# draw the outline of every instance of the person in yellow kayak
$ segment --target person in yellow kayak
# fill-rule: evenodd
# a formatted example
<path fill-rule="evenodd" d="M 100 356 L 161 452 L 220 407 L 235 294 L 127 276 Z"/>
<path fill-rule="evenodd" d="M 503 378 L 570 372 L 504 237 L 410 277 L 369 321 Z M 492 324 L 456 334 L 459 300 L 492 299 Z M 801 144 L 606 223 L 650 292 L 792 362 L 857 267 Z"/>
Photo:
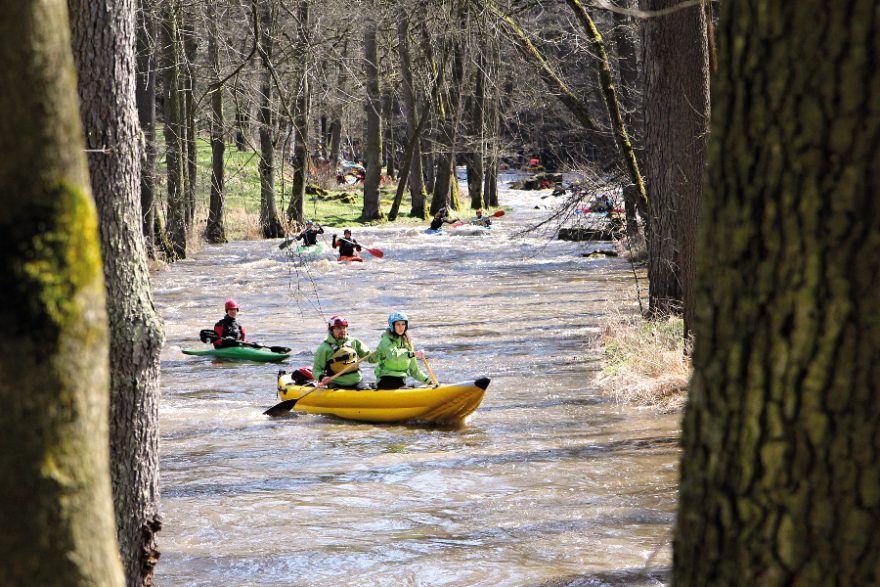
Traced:
<path fill-rule="evenodd" d="M 405 386 L 408 375 L 424 384 L 429 383 L 430 379 L 419 369 L 416 359 L 424 359 L 424 351 L 416 350 L 407 332 L 408 328 L 408 316 L 402 312 L 397 311 L 391 314 L 388 319 L 388 328 L 383 333 L 376 351 L 377 366 L 375 370 L 377 381 L 377 389 L 384 389 L 388 390 L 399 389 Z"/>
<path fill-rule="evenodd" d="M 237 322 L 237 318 L 240 311 L 240 307 L 236 301 L 230 298 L 225 303 L 225 316 L 215 324 L 214 331 L 218 336 L 213 342 L 215 348 L 232 347 L 241 346 L 237 343 L 246 341 L 246 336 L 245 329 Z"/>
<path fill-rule="evenodd" d="M 357 365 L 358 359 L 367 358 L 371 354 L 369 348 L 357 338 L 349 337 L 347 332 L 348 322 L 343 316 L 335 315 L 328 320 L 328 336 L 315 351 L 312 373 L 315 379 L 321 387 L 325 387 L 329 384 L 331 388 L 358 389 L 367 389 L 368 387 L 362 380 L 362 373 Z M 330 378 L 346 370 L 331 382 Z"/>

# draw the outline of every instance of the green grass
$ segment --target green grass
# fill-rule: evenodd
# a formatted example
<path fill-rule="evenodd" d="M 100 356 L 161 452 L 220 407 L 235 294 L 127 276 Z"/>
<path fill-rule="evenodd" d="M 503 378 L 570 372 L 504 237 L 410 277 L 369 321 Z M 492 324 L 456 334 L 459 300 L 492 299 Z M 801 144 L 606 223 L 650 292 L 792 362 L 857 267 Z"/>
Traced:
<path fill-rule="evenodd" d="M 225 151 L 224 220 L 228 240 L 237 240 L 259 238 L 260 184 L 258 153 L 253 151 L 238 151 L 234 145 L 228 145 Z M 363 204 L 363 190 L 361 186 L 336 187 L 334 173 L 323 178 L 323 183 L 328 195 L 307 195 L 304 204 L 305 216 L 329 227 L 339 227 L 384 224 L 387 220 L 364 222 L 360 220 Z M 209 202 L 211 174 L 211 152 L 209 140 L 199 138 L 197 144 L 196 214 L 199 229 L 203 228 L 206 221 Z M 282 170 L 281 161 L 276 157 L 275 181 L 276 205 L 279 216 L 285 221 L 291 186 L 291 166 L 285 163 Z M 383 214 L 387 215 L 393 202 L 396 185 L 389 185 L 380 187 L 380 204 Z M 407 215 L 410 207 L 408 192 L 404 198 L 395 224 L 425 222 Z M 156 164 L 159 181 L 164 183 L 165 173 L 165 159 L 161 156 Z"/>

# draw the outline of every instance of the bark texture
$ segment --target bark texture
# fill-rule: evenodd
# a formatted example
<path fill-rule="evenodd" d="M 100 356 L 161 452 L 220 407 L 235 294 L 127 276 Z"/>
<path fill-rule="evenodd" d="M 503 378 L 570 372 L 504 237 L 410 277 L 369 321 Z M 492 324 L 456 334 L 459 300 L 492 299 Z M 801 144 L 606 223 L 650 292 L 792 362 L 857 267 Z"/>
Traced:
<path fill-rule="evenodd" d="M 181 72 L 182 53 L 179 40 L 179 27 L 180 10 L 177 0 L 170 0 L 162 6 L 161 14 L 164 109 L 165 120 L 164 133 L 166 149 L 167 197 L 167 230 L 171 246 L 171 257 L 176 258 L 185 258 L 187 253 L 187 240 L 189 229 L 186 219 L 185 180 L 185 105 L 182 97 Z"/>
<path fill-rule="evenodd" d="M 292 169 L 293 173 L 291 196 L 287 212 L 288 220 L 302 223 L 305 219 L 304 214 L 304 202 L 310 158 L 309 140 L 310 134 L 311 87 L 309 77 L 310 15 L 309 15 L 311 0 L 299 0 L 297 16 L 297 37 L 293 47 L 295 60 L 298 64 L 298 84 L 294 108 L 294 122 L 295 140 Z"/>
<path fill-rule="evenodd" d="M 364 75 L 367 87 L 366 112 L 365 163 L 366 171 L 364 183 L 364 199 L 361 217 L 365 220 L 374 220 L 383 216 L 380 206 L 379 195 L 379 186 L 381 171 L 381 119 L 380 115 L 381 103 L 381 95 L 379 86 L 378 65 L 377 34 L 377 22 L 370 16 L 366 21 L 364 44 L 365 57 L 364 62 Z"/>
<path fill-rule="evenodd" d="M 158 559 L 155 533 L 161 526 L 159 515 L 158 408 L 159 386 L 159 355 L 163 342 L 162 328 L 152 301 L 144 242 L 141 234 L 139 184 L 140 173 L 138 116 L 135 101 L 136 72 L 135 53 L 135 0 L 107 0 L 98 4 L 87 0 L 67 0 L 71 15 L 72 45 L 77 66 L 81 116 L 86 139 L 90 177 L 98 212 L 110 331 L 110 435 L 111 469 L 118 541 L 128 586 L 152 585 L 153 569 Z"/>
<path fill-rule="evenodd" d="M 686 332 L 690 330 L 693 320 L 693 286 L 695 271 L 695 243 L 698 217 L 702 198 L 706 140 L 709 120 L 709 87 L 705 13 L 701 5 L 693 5 L 644 20 L 645 162 L 650 207 L 648 248 L 649 258 L 649 311 L 652 316 L 660 317 L 684 312 Z M 675 8 L 681 0 L 643 0 L 643 6 L 649 10 L 663 10 Z"/>
<path fill-rule="evenodd" d="M 674 584 L 678 586 L 733 585 L 880 585 L 880 367 L 880 198 L 880 108 L 880 78 L 876 58 L 880 49 L 880 18 L 875 1 L 828 3 L 817 0 L 783 3 L 764 0 L 724 1 L 719 27 L 719 69 L 714 81 L 712 140 L 698 272 L 696 340 L 693 377 L 684 422 L 681 492 L 674 548 Z"/>
<path fill-rule="evenodd" d="M 264 238 L 277 238 L 283 236 L 283 227 L 279 218 L 275 199 L 274 126 L 272 91 L 273 84 L 272 75 L 272 57 L 275 21 L 272 3 L 267 0 L 254 0 L 252 5 L 259 52 L 263 69 L 261 73 L 260 92 L 260 104 L 258 117 L 259 125 L 260 151 L 259 169 L 260 179 L 260 221 L 261 233 Z"/>
<path fill-rule="evenodd" d="M 124 583 L 114 531 L 108 449 L 108 339 L 104 284 L 95 211 L 90 194 L 79 114 L 65 0 L 13 0 L 0 2 L 4 17 L 0 19 L 0 138 L 0 313 L 5 335 L 0 340 L 0 428 L 5 436 L 0 445 L 0 584 L 12 586 L 37 585 L 48 587 L 75 585 L 120 586 Z"/>
<path fill-rule="evenodd" d="M 226 243 L 225 227 L 223 219 L 225 183 L 225 127 L 223 107 L 223 98 L 224 86 L 221 80 L 221 70 L 219 50 L 219 35 L 216 6 L 210 2 L 207 7 L 209 36 L 208 43 L 208 54 L 212 81 L 210 88 L 211 114 L 210 139 L 212 158 L 210 194 L 206 238 L 209 243 Z"/>

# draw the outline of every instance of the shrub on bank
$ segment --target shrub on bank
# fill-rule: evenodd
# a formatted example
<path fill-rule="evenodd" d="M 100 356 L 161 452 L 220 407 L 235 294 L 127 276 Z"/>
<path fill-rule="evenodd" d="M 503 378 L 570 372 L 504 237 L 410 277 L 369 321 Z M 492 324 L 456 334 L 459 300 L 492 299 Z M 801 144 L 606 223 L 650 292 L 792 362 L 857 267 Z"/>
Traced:
<path fill-rule="evenodd" d="M 685 353 L 683 334 L 683 320 L 679 317 L 671 317 L 664 320 L 648 321 L 638 315 L 625 316 L 616 311 L 607 318 L 598 340 L 603 356 L 605 366 L 596 378 L 603 392 L 621 403 L 651 407 L 662 412 L 673 412 L 682 409 L 686 398 L 691 369 L 690 359 Z"/>

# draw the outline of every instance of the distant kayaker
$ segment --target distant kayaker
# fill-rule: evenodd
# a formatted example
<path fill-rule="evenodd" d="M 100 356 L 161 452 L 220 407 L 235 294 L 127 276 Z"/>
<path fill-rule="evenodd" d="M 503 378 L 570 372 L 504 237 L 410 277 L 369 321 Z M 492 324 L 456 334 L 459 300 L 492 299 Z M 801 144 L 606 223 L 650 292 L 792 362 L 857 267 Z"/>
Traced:
<path fill-rule="evenodd" d="M 388 328 L 383 333 L 376 351 L 376 356 L 378 364 L 375 370 L 377 381 L 377 389 L 399 389 L 405 386 L 407 374 L 425 385 L 431 380 L 419 369 L 416 359 L 424 359 L 424 352 L 420 350 L 415 350 L 407 332 L 408 328 L 408 316 L 402 312 L 397 311 L 391 314 L 388 319 Z"/>
<path fill-rule="evenodd" d="M 451 224 L 455 222 L 459 221 L 459 219 L 450 219 L 446 207 L 443 207 L 436 213 L 430 224 L 430 230 L 439 231 L 444 223 Z"/>
<path fill-rule="evenodd" d="M 306 246 L 311 246 L 316 244 L 318 235 L 324 233 L 323 227 L 315 224 L 313 220 L 308 220 L 305 227 L 296 237 L 297 240 L 303 240 L 303 244 Z"/>
<path fill-rule="evenodd" d="M 359 252 L 362 251 L 362 247 L 356 240 L 352 238 L 352 233 L 350 229 L 344 229 L 343 238 L 340 239 L 334 234 L 332 238 L 332 247 L 340 249 L 339 250 L 340 257 L 352 257 L 356 256 L 355 251 Z"/>
<path fill-rule="evenodd" d="M 476 209 L 476 217 L 469 222 L 479 226 L 487 227 L 491 226 L 491 217 L 484 215 L 482 209 Z"/>
<path fill-rule="evenodd" d="M 313 367 L 312 371 L 316 381 L 323 387 L 329 384 L 331 388 L 359 389 L 369 388 L 362 380 L 362 374 L 356 364 L 359 358 L 366 357 L 370 354 L 369 348 L 358 339 L 348 336 L 347 332 L 348 322 L 343 316 L 334 315 L 328 321 L 328 336 L 315 351 Z M 331 377 L 346 370 L 346 372 L 330 382 Z"/>
<path fill-rule="evenodd" d="M 237 343 L 246 341 L 246 336 L 245 329 L 237 321 L 237 317 L 240 311 L 238 303 L 233 299 L 228 299 L 225 303 L 225 316 L 215 324 L 214 329 L 218 337 L 213 343 L 216 348 L 241 346 Z"/>

